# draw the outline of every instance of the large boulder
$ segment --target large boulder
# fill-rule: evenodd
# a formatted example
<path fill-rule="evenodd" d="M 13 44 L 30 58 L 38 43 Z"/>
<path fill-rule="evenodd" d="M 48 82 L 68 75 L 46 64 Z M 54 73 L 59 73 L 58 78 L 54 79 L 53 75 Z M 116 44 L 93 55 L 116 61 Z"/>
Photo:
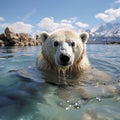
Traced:
<path fill-rule="evenodd" d="M 7 34 L 10 33 L 14 33 L 13 29 L 9 27 L 6 27 L 4 31 L 6 35 Z"/>
<path fill-rule="evenodd" d="M 4 42 L 2 41 L 4 40 L 0 40 L 0 46 L 3 47 L 5 46 Z"/>
<path fill-rule="evenodd" d="M 12 39 L 16 36 L 12 28 L 8 27 L 6 27 L 4 31 L 6 35 L 7 39 Z"/>
<path fill-rule="evenodd" d="M 4 33 L 0 34 L 0 40 L 1 40 L 5 41 L 6 39 L 6 35 L 7 34 Z"/>

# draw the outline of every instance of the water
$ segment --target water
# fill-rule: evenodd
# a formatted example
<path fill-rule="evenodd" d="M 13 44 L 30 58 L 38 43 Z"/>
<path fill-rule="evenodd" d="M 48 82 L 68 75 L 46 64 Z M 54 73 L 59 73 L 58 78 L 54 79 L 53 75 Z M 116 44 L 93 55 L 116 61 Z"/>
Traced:
<path fill-rule="evenodd" d="M 120 45 L 87 45 L 87 49 L 88 55 L 92 68 L 95 68 L 109 75 L 113 79 L 104 81 L 101 76 L 99 78 L 93 78 L 92 77 L 93 81 L 87 81 L 87 79 L 81 82 L 76 86 L 61 86 L 52 84 L 45 82 L 46 78 L 50 80 L 54 79 L 52 75 L 48 73 L 46 74 L 37 70 L 35 66 L 36 57 L 41 47 L 32 47 L 10 48 L 0 48 L 0 120 L 120 120 L 120 78 Z M 72 81 L 70 77 L 68 81 Z M 53 75 L 56 76 L 58 75 Z M 63 78 L 58 78 L 61 79 Z"/>

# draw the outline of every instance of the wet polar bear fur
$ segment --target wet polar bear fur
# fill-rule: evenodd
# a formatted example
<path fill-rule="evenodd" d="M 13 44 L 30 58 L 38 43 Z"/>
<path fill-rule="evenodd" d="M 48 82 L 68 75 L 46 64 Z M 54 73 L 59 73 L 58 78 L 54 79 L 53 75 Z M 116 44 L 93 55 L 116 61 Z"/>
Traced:
<path fill-rule="evenodd" d="M 84 32 L 80 34 L 76 33 L 75 31 L 69 30 L 58 30 L 49 34 L 46 32 L 40 34 L 40 38 L 42 41 L 42 47 L 40 52 L 37 58 L 36 65 L 39 70 L 48 71 L 56 71 L 56 72 L 60 70 L 64 70 L 70 73 L 81 72 L 87 71 L 88 70 L 90 66 L 86 52 L 86 44 L 88 40 L 89 36 L 88 33 Z"/>

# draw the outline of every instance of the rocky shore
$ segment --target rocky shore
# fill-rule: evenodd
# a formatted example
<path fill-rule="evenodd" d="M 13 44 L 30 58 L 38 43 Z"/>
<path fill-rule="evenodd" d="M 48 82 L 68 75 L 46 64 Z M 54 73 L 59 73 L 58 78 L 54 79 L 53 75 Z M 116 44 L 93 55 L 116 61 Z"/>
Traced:
<path fill-rule="evenodd" d="M 33 38 L 28 35 L 30 34 L 24 33 L 15 33 L 12 28 L 6 27 L 3 33 L 1 34 L 0 35 L 0 46 L 4 47 L 5 46 L 32 46 L 41 45 L 41 42 L 38 35 L 37 34 L 35 39 L 33 39 Z"/>

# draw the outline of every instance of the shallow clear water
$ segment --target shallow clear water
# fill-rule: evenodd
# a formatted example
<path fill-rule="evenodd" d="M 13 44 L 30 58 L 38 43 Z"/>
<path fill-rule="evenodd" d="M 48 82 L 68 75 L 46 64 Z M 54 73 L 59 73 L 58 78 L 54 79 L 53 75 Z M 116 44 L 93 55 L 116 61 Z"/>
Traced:
<path fill-rule="evenodd" d="M 105 72 L 107 74 L 112 78 L 111 80 L 106 82 L 100 76 L 98 82 L 96 77 L 94 81 L 86 82 L 81 82 L 77 87 L 67 86 L 59 86 L 55 85 L 45 82 L 45 77 L 44 73 L 38 71 L 35 66 L 36 57 L 41 47 L 32 47 L 10 48 L 0 48 L 0 120 L 119 120 L 120 118 L 120 77 L 120 45 L 87 45 L 87 49 L 88 55 L 92 68 L 95 68 Z"/>

